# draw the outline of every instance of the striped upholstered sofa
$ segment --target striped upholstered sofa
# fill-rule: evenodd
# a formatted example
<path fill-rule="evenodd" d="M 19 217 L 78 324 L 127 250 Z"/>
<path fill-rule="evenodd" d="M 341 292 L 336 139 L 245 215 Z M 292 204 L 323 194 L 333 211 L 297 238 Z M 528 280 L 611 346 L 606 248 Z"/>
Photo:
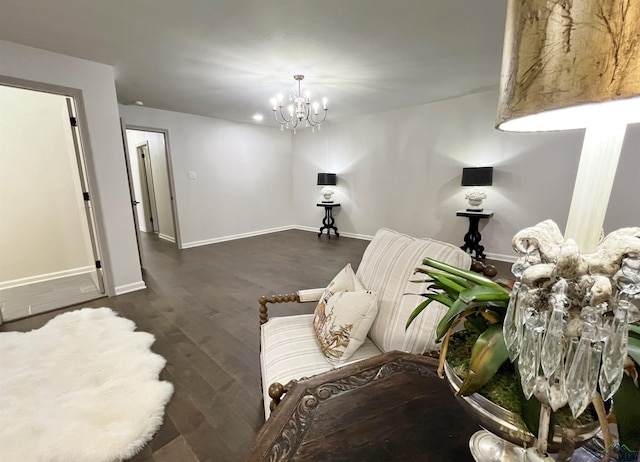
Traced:
<path fill-rule="evenodd" d="M 378 231 L 366 249 L 357 271 L 356 276 L 367 290 L 375 291 L 378 297 L 378 311 L 365 341 L 347 361 L 339 365 L 329 362 L 320 349 L 312 324 L 313 314 L 287 316 L 268 318 L 267 303 L 288 302 L 310 302 L 310 314 L 325 289 L 300 290 L 297 294 L 261 297 L 261 351 L 260 355 L 265 418 L 269 417 L 273 397 L 277 403 L 291 381 L 325 372 L 332 369 L 390 351 L 397 350 L 421 354 L 427 351 L 437 349 L 435 327 L 446 310 L 444 306 L 434 303 L 418 317 L 405 332 L 405 324 L 410 314 L 423 298 L 405 293 L 420 293 L 426 291 L 426 284 L 411 283 L 414 268 L 420 265 L 424 257 L 434 258 L 467 270 L 471 264 L 471 257 L 456 246 L 431 239 L 418 239 L 384 228 Z"/>

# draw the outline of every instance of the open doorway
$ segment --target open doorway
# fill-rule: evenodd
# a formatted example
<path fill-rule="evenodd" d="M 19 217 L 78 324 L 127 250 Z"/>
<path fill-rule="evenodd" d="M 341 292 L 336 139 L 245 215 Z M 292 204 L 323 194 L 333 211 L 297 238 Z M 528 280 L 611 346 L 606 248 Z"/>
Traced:
<path fill-rule="evenodd" d="M 126 160 L 130 186 L 131 199 L 142 267 L 144 268 L 144 260 L 140 242 L 140 233 L 145 233 L 175 244 L 180 248 L 179 230 L 176 209 L 170 159 L 170 154 L 167 131 L 157 129 L 124 125 Z"/>
<path fill-rule="evenodd" d="M 142 209 L 137 208 L 138 219 L 140 231 L 152 233 L 159 235 L 159 224 L 158 209 L 153 178 L 153 171 L 148 140 L 144 144 L 137 146 L 136 151 L 138 170 L 138 174 L 136 177 L 139 183 L 135 189 L 140 191 L 140 196 Z M 175 237 L 172 228 L 167 235 L 165 232 L 165 239 L 175 241 Z"/>
<path fill-rule="evenodd" d="M 62 92 L 44 91 L 0 84 L 0 204 L 0 320 L 13 320 L 72 305 L 104 296 L 103 272 L 90 194 L 81 133 L 75 98 Z"/>

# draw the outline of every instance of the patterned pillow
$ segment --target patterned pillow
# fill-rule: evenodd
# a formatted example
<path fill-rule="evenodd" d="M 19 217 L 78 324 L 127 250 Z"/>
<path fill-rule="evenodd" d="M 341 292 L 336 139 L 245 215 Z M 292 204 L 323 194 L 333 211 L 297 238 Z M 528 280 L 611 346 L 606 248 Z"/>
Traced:
<path fill-rule="evenodd" d="M 321 350 L 331 363 L 340 363 L 346 361 L 363 343 L 378 311 L 377 295 L 370 291 L 366 291 L 353 272 L 349 263 L 331 282 L 325 290 L 314 312 L 313 325 Z"/>

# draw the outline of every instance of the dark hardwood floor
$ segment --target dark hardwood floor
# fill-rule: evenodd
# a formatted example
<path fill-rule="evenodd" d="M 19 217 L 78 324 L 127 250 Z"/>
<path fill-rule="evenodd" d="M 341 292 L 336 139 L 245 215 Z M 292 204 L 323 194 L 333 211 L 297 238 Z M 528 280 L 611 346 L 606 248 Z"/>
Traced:
<path fill-rule="evenodd" d="M 98 307 L 107 306 L 135 322 L 139 329 L 156 335 L 153 350 L 168 359 L 160 378 L 174 383 L 175 392 L 167 408 L 163 426 L 148 445 L 131 461 L 142 462 L 214 462 L 243 460 L 264 420 L 261 399 L 259 360 L 258 298 L 263 295 L 294 292 L 299 289 L 322 287 L 348 262 L 356 269 L 368 242 L 344 237 L 328 239 L 309 232 L 292 230 L 178 251 L 173 244 L 145 235 L 143 241 L 146 290 L 90 302 L 2 325 L 0 331 L 27 331 L 41 326 L 60 313 L 86 306 Z M 315 308 L 311 305 L 284 304 L 270 308 L 270 313 L 291 313 Z"/>
<path fill-rule="evenodd" d="M 143 234 L 146 290 L 110 298 L 105 298 L 2 325 L 0 331 L 26 331 L 40 327 L 60 313 L 86 306 L 98 307 L 107 306 L 135 322 L 139 329 L 156 335 L 153 350 L 168 359 L 160 378 L 174 383 L 175 392 L 167 408 L 163 426 L 145 448 L 131 462 L 218 462 L 243 460 L 264 420 L 260 389 L 258 300 L 259 296 L 294 292 L 303 288 L 324 287 L 349 261 L 356 270 L 368 241 L 345 238 L 318 238 L 315 233 L 292 230 L 178 251 L 174 244 Z M 274 315 L 314 310 L 313 304 L 283 304 L 270 307 L 270 314 Z M 502 274 L 509 266 L 503 263 L 499 268 Z"/>

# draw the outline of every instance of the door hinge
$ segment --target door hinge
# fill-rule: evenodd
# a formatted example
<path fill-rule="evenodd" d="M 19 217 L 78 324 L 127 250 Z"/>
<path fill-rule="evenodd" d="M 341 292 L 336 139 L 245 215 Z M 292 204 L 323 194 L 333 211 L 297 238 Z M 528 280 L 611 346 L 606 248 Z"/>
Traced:
<path fill-rule="evenodd" d="M 70 122 L 71 126 L 76 127 L 78 126 L 77 119 L 76 117 L 70 117 Z"/>
<path fill-rule="evenodd" d="M 152 216 L 150 218 L 150 222 L 153 222 L 154 220 Z"/>
<path fill-rule="evenodd" d="M 83 192 L 83 198 L 85 201 L 89 201 L 90 199 L 89 193 L 87 192 Z"/>
<path fill-rule="evenodd" d="M 95 263 L 95 265 L 97 269 L 101 269 L 102 268 L 101 263 L 100 259 L 99 261 L 98 259 Z"/>
<path fill-rule="evenodd" d="M 144 159 L 145 158 L 145 154 L 143 153 L 141 153 L 141 157 Z"/>

